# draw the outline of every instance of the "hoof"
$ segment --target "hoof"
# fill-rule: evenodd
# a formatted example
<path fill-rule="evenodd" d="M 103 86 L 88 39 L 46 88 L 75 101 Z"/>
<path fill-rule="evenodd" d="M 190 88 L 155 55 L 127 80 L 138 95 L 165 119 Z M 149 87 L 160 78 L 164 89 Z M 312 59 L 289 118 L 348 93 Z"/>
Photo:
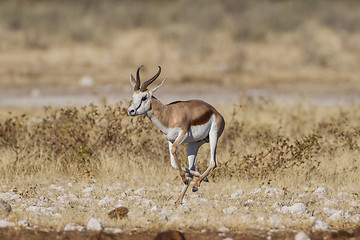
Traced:
<path fill-rule="evenodd" d="M 209 182 L 208 178 L 206 176 L 204 179 L 205 182 Z"/>
<path fill-rule="evenodd" d="M 193 187 L 192 190 L 192 192 L 197 192 L 198 190 L 198 188 Z"/>

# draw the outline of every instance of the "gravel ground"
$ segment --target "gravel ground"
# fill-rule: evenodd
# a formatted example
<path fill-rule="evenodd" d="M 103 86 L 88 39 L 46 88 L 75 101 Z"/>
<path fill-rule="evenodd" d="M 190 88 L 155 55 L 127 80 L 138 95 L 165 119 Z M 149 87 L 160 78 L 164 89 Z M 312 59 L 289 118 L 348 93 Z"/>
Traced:
<path fill-rule="evenodd" d="M 0 186 L 1 214 L 0 227 L 33 231 L 41 231 L 48 232 L 54 230 L 64 232 L 74 232 L 102 231 L 108 234 L 128 234 L 132 232 L 146 232 L 151 229 L 167 229 L 176 228 L 181 231 L 188 229 L 196 229 L 200 235 L 208 231 L 215 232 L 223 239 L 232 233 L 243 234 L 245 229 L 252 229 L 257 235 L 257 230 L 267 237 L 269 233 L 286 232 L 293 237 L 299 231 L 335 233 L 342 229 L 346 230 L 348 234 L 355 234 L 354 229 L 360 224 L 360 201 L 352 189 L 332 189 L 324 187 L 308 188 L 304 187 L 299 194 L 299 189 L 283 189 L 273 188 L 265 185 L 259 188 L 243 190 L 236 185 L 232 186 L 220 193 L 212 194 L 213 184 L 204 185 L 199 193 L 189 193 L 185 199 L 183 204 L 177 207 L 172 204 L 181 188 L 169 192 L 161 190 L 169 187 L 169 183 L 163 183 L 156 187 L 131 188 L 128 184 L 116 182 L 107 186 L 95 182 L 87 184 L 81 184 L 68 180 L 62 180 L 52 184 L 42 184 L 30 185 L 23 189 L 10 188 L 4 185 Z M 129 211 L 126 218 L 114 221 L 108 218 L 108 212 L 119 207 L 127 207 Z M 163 192 L 159 197 L 159 192 Z"/>

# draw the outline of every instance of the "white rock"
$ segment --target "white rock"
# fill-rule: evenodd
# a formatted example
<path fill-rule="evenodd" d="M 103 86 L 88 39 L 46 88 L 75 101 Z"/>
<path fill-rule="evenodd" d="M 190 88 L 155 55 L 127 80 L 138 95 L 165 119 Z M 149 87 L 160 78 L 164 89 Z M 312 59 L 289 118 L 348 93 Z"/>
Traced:
<path fill-rule="evenodd" d="M 225 227 L 220 227 L 219 229 L 218 227 L 218 232 L 225 233 L 225 232 L 229 232 L 231 230 L 229 228 Z"/>
<path fill-rule="evenodd" d="M 324 187 L 320 187 L 318 188 L 312 193 L 318 195 L 319 196 L 323 196 L 327 194 L 326 190 Z"/>
<path fill-rule="evenodd" d="M 64 231 L 84 231 L 87 229 L 83 226 L 79 225 L 75 223 L 69 223 L 64 227 Z"/>
<path fill-rule="evenodd" d="M 295 236 L 295 240 L 311 240 L 307 234 L 305 232 L 302 231 L 298 232 Z"/>
<path fill-rule="evenodd" d="M 143 205 L 151 207 L 156 205 L 156 203 L 152 200 L 144 199 L 143 201 Z"/>
<path fill-rule="evenodd" d="M 159 212 L 163 211 L 162 210 L 161 208 L 156 205 L 154 206 L 149 210 L 154 213 Z"/>
<path fill-rule="evenodd" d="M 164 207 L 161 212 L 162 214 L 167 215 L 171 215 L 174 211 L 171 209 Z"/>
<path fill-rule="evenodd" d="M 179 223 L 185 220 L 184 219 L 184 218 L 180 216 L 178 215 L 180 214 L 175 213 L 170 216 L 168 216 L 168 219 L 170 224 L 173 223 L 177 222 Z"/>
<path fill-rule="evenodd" d="M 163 214 L 161 214 L 158 219 L 160 222 L 168 222 L 168 218 L 167 215 Z"/>
<path fill-rule="evenodd" d="M 353 222 L 360 223 L 360 214 L 357 214 L 353 216 L 352 219 Z"/>
<path fill-rule="evenodd" d="M 119 233 L 123 232 L 123 230 L 118 228 L 114 228 L 108 227 L 109 228 L 104 228 L 104 231 L 107 232 L 116 233 L 114 234 Z"/>
<path fill-rule="evenodd" d="M 128 196 L 128 199 L 134 203 L 138 205 L 139 205 L 142 200 L 143 199 L 139 196 Z"/>
<path fill-rule="evenodd" d="M 20 195 L 16 193 L 11 191 L 11 192 L 0 193 L 0 199 L 1 199 L 5 201 L 20 200 L 21 198 L 21 196 Z"/>
<path fill-rule="evenodd" d="M 279 227 L 283 227 L 282 220 L 283 222 L 283 219 L 276 215 L 272 215 L 268 221 L 272 226 L 279 228 Z"/>
<path fill-rule="evenodd" d="M 15 223 L 4 220 L 0 220 L 0 228 L 11 227 L 15 226 Z"/>
<path fill-rule="evenodd" d="M 71 193 L 71 194 L 68 195 L 69 200 L 73 202 L 80 200 L 79 199 L 77 196 Z"/>
<path fill-rule="evenodd" d="M 244 204 L 245 206 L 249 206 L 255 204 L 254 200 L 250 199 L 248 199 Z"/>
<path fill-rule="evenodd" d="M 230 199 L 238 199 L 243 197 L 244 195 L 242 190 L 237 190 L 236 192 L 230 195 Z"/>
<path fill-rule="evenodd" d="M 225 214 L 235 214 L 238 210 L 238 208 L 234 206 L 230 206 L 230 207 L 224 209 L 221 211 Z"/>
<path fill-rule="evenodd" d="M 349 197 L 349 193 L 345 192 L 339 192 L 337 195 L 338 197 L 343 198 Z"/>
<path fill-rule="evenodd" d="M 134 194 L 141 195 L 142 195 L 146 194 L 147 190 L 145 186 L 144 188 L 141 188 L 134 191 Z"/>
<path fill-rule="evenodd" d="M 88 230 L 101 231 L 102 229 L 102 228 L 101 224 L 100 219 L 92 217 L 91 217 L 88 222 L 86 227 Z"/>
<path fill-rule="evenodd" d="M 51 216 L 58 218 L 62 218 L 62 215 L 60 213 L 56 213 Z"/>
<path fill-rule="evenodd" d="M 25 209 L 25 211 L 29 212 L 33 212 L 39 214 L 41 214 L 47 216 L 54 216 L 54 214 L 52 212 L 53 209 L 51 208 L 47 208 L 36 206 L 31 206 Z"/>
<path fill-rule="evenodd" d="M 135 211 L 130 211 L 128 214 L 129 217 L 137 217 L 144 216 L 146 213 L 146 211 L 139 211 L 133 212 Z"/>
<path fill-rule="evenodd" d="M 323 205 L 327 206 L 334 205 L 338 205 L 336 203 L 328 199 L 325 199 Z"/>
<path fill-rule="evenodd" d="M 90 87 L 94 85 L 94 82 L 92 78 L 88 76 L 84 76 L 80 79 L 79 84 L 80 86 L 85 87 Z"/>
<path fill-rule="evenodd" d="M 98 205 L 100 206 L 105 205 L 110 203 L 115 202 L 115 198 L 112 197 L 108 195 L 107 196 L 100 200 L 99 199 Z"/>
<path fill-rule="evenodd" d="M 282 205 L 278 202 L 275 202 L 275 203 L 271 205 L 271 208 L 276 210 L 277 211 L 281 211 L 280 206 Z"/>
<path fill-rule="evenodd" d="M 59 191 L 63 191 L 66 189 L 62 186 L 59 186 L 52 184 L 50 185 L 50 189 L 51 189 Z"/>
<path fill-rule="evenodd" d="M 19 226 L 28 227 L 30 226 L 29 222 L 26 220 L 22 220 L 18 221 L 18 224 Z"/>
<path fill-rule="evenodd" d="M 40 212 L 40 207 L 36 206 L 30 206 L 26 208 L 25 211 L 30 212 Z"/>
<path fill-rule="evenodd" d="M 193 209 L 188 205 L 181 205 L 181 208 L 183 213 L 187 213 L 191 211 Z"/>
<path fill-rule="evenodd" d="M 331 215 L 337 212 L 338 210 L 332 208 L 324 207 L 323 210 L 324 213 L 328 215 Z"/>
<path fill-rule="evenodd" d="M 115 208 L 122 207 L 126 206 L 126 203 L 122 200 L 118 200 L 117 205 L 116 203 Z"/>
<path fill-rule="evenodd" d="M 329 229 L 329 225 L 325 222 L 322 221 L 318 219 L 316 219 L 313 225 L 312 229 L 315 230 L 327 230 Z"/>
<path fill-rule="evenodd" d="M 261 188 L 256 188 L 258 189 L 254 189 L 248 193 L 252 194 L 257 194 L 261 192 Z"/>
<path fill-rule="evenodd" d="M 95 191 L 95 188 L 93 187 L 87 187 L 84 189 L 83 190 L 84 193 L 89 193 Z"/>
<path fill-rule="evenodd" d="M 268 196 L 279 195 L 283 195 L 284 193 L 284 191 L 280 189 L 274 188 L 267 186 L 263 187 L 265 188 L 265 194 L 270 195 Z"/>
<path fill-rule="evenodd" d="M 343 219 L 351 218 L 351 215 L 346 212 L 342 210 L 338 210 L 329 217 L 329 220 L 333 221 L 337 221 Z"/>
<path fill-rule="evenodd" d="M 92 182 L 93 184 L 97 182 L 94 176 L 91 176 L 90 180 L 91 184 Z"/>
<path fill-rule="evenodd" d="M 298 214 L 302 214 L 306 213 L 307 210 L 305 205 L 302 203 L 297 203 L 293 204 L 293 205 L 289 207 L 290 206 L 284 206 L 281 208 L 281 212 L 284 213 Z"/>
<path fill-rule="evenodd" d="M 70 201 L 66 199 L 68 199 L 68 196 L 66 195 L 62 196 L 58 196 L 57 199 L 58 200 L 60 205 L 69 205 Z"/>
<path fill-rule="evenodd" d="M 301 193 L 303 194 L 299 194 L 298 197 L 301 198 L 307 197 L 309 195 L 306 193 Z"/>

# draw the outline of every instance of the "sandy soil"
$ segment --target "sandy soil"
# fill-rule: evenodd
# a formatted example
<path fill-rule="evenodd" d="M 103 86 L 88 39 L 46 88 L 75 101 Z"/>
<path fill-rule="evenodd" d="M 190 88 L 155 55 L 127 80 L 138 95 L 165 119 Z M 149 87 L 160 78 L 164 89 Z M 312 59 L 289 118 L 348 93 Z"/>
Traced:
<path fill-rule="evenodd" d="M 19 240 L 28 239 L 38 240 L 43 239 L 80 239 L 109 240 L 124 239 L 122 240 L 133 239 L 140 239 L 147 240 L 154 239 L 157 234 L 161 232 L 160 230 L 142 231 L 144 230 L 135 230 L 130 232 L 114 234 L 112 233 L 88 231 L 84 232 L 72 231 L 67 232 L 61 231 L 21 230 L 17 230 L 4 228 L 0 230 L 0 238 L 4 240 L 11 239 L 15 239 Z M 185 239 L 210 240 L 225 239 L 247 239 L 251 240 L 264 239 L 293 239 L 298 233 L 294 231 L 284 231 L 248 230 L 242 230 L 225 233 L 219 233 L 218 231 L 204 230 L 184 229 L 183 232 Z M 312 240 L 323 239 L 355 239 L 360 237 L 360 229 L 357 229 L 352 232 L 343 231 L 333 232 L 310 232 L 307 234 Z"/>

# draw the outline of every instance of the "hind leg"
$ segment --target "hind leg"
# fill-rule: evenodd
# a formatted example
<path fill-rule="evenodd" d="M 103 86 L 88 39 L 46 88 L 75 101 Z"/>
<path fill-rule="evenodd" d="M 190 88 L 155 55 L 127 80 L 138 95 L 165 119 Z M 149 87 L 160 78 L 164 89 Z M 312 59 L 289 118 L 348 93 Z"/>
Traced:
<path fill-rule="evenodd" d="M 193 176 L 200 177 L 201 175 L 200 173 L 195 170 L 196 164 L 196 158 L 198 151 L 198 149 L 206 142 L 204 141 L 200 141 L 198 142 L 188 143 L 187 150 L 189 166 L 189 168 L 183 168 L 183 171 L 187 173 L 188 173 L 186 179 L 187 177 L 188 183 L 186 184 L 184 184 L 183 188 L 179 197 L 175 204 L 179 204 L 181 203 L 188 188 L 193 178 Z"/>
<path fill-rule="evenodd" d="M 193 192 L 197 191 L 200 184 L 203 180 L 207 179 L 207 177 L 212 170 L 216 168 L 216 150 L 218 138 L 217 129 L 216 125 L 213 125 L 210 131 L 209 136 L 210 149 L 211 157 L 209 166 L 204 172 L 197 180 L 194 184 L 193 188 Z"/>
<path fill-rule="evenodd" d="M 188 161 L 189 167 L 187 170 L 185 167 L 184 171 L 188 173 L 188 176 L 193 177 L 193 176 L 200 177 L 201 175 L 200 173 L 196 171 L 196 159 L 199 148 L 206 142 L 204 141 L 200 141 L 196 142 L 188 143 L 187 149 Z"/>

